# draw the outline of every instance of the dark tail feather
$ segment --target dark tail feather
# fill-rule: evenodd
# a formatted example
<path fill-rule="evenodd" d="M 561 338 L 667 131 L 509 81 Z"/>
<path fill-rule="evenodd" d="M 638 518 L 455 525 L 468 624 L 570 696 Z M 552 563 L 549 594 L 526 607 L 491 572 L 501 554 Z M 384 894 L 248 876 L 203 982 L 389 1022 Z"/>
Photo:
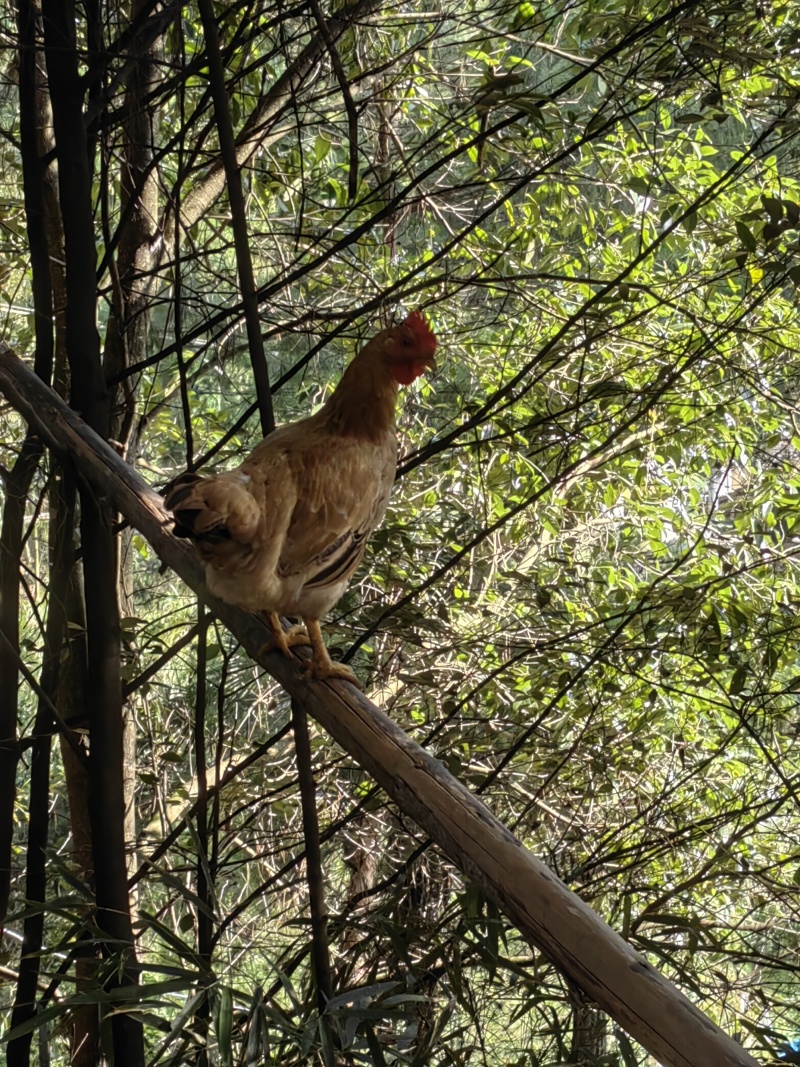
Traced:
<path fill-rule="evenodd" d="M 174 535 L 179 538 L 204 539 L 195 529 L 196 518 L 203 512 L 203 507 L 181 507 L 191 499 L 198 485 L 205 480 L 200 476 L 191 472 L 185 472 L 168 483 L 164 490 L 164 501 L 166 509 L 172 512 L 175 520 L 173 531 Z"/>
<path fill-rule="evenodd" d="M 199 475 L 189 472 L 185 472 L 174 479 L 166 485 L 163 495 L 166 508 L 174 513 L 191 494 L 197 484 L 205 480 Z"/>
<path fill-rule="evenodd" d="M 164 495 L 166 508 L 173 513 L 175 520 L 174 535 L 209 544 L 217 544 L 234 540 L 245 544 L 255 533 L 260 517 L 257 503 L 248 488 L 249 477 L 236 471 L 209 478 L 186 472 L 167 485 Z"/>

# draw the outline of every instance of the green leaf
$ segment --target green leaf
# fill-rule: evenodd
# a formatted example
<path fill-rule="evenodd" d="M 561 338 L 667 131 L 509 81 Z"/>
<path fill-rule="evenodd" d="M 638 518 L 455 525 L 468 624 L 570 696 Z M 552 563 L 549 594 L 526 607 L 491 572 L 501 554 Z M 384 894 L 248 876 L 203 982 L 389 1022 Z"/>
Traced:
<path fill-rule="evenodd" d="M 737 695 L 742 692 L 746 684 L 748 676 L 750 672 L 747 664 L 741 664 L 734 672 L 728 690 L 731 695 Z"/>
<path fill-rule="evenodd" d="M 215 1020 L 219 1057 L 222 1067 L 232 1067 L 233 1060 L 232 1051 L 233 995 L 230 986 L 222 985 L 218 991 L 216 1016 Z"/>
<path fill-rule="evenodd" d="M 756 251 L 756 239 L 746 224 L 739 219 L 735 221 L 735 226 L 738 237 L 746 251 L 751 252 Z"/>
<path fill-rule="evenodd" d="M 762 193 L 761 201 L 770 220 L 774 223 L 778 222 L 783 216 L 784 207 L 783 202 L 780 198 L 773 197 Z"/>
<path fill-rule="evenodd" d="M 315 140 L 314 147 L 315 159 L 317 163 L 321 163 L 326 158 L 330 151 L 333 143 L 323 134 L 318 134 Z"/>

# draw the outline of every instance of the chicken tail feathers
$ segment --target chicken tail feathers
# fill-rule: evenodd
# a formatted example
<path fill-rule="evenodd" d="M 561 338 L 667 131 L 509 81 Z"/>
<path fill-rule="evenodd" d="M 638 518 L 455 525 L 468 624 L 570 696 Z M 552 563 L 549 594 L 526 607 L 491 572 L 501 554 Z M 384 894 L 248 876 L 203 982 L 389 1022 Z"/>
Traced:
<path fill-rule="evenodd" d="M 170 510 L 175 518 L 174 534 L 178 537 L 189 538 L 197 542 L 212 545 L 228 541 L 246 543 L 254 537 L 260 518 L 260 509 L 250 490 L 251 478 L 239 470 L 210 478 L 191 473 L 181 475 L 167 486 L 164 495 L 166 509 Z"/>

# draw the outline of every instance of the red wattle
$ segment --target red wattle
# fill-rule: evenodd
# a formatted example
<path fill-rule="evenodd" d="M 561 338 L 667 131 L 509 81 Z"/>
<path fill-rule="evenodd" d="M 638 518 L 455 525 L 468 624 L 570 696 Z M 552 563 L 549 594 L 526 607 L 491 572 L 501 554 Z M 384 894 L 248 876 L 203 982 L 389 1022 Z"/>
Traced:
<path fill-rule="evenodd" d="M 423 374 L 425 370 L 425 365 L 408 360 L 394 362 L 392 366 L 392 372 L 395 379 L 400 385 L 407 385 Z"/>

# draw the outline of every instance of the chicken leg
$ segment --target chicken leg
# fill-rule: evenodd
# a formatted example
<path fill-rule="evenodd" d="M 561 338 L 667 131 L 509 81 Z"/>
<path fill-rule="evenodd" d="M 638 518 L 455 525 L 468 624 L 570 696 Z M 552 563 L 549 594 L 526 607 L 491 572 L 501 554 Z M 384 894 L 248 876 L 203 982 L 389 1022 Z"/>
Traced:
<path fill-rule="evenodd" d="M 364 687 L 347 664 L 333 662 L 324 643 L 318 619 L 304 618 L 304 624 L 297 624 L 284 631 L 279 615 L 274 612 L 260 612 L 270 629 L 273 638 L 262 646 L 261 652 L 281 651 L 287 658 L 292 659 L 291 647 L 306 645 L 312 647 L 313 656 L 306 664 L 305 673 L 317 680 L 336 678 L 348 681 L 363 691 Z"/>
<path fill-rule="evenodd" d="M 288 631 L 284 630 L 277 612 L 259 612 L 261 616 L 267 624 L 271 632 L 272 639 L 264 644 L 260 650 L 261 652 L 278 651 L 282 652 L 285 657 L 292 659 L 291 648 L 300 645 L 308 646 L 312 643 L 305 626 L 301 624 L 292 625 Z"/>
<path fill-rule="evenodd" d="M 318 619 L 306 617 L 304 620 L 307 633 L 313 652 L 312 658 L 308 661 L 305 674 L 317 680 L 324 680 L 336 678 L 348 681 L 363 692 L 364 687 L 348 665 L 332 661 L 324 643 Z"/>

